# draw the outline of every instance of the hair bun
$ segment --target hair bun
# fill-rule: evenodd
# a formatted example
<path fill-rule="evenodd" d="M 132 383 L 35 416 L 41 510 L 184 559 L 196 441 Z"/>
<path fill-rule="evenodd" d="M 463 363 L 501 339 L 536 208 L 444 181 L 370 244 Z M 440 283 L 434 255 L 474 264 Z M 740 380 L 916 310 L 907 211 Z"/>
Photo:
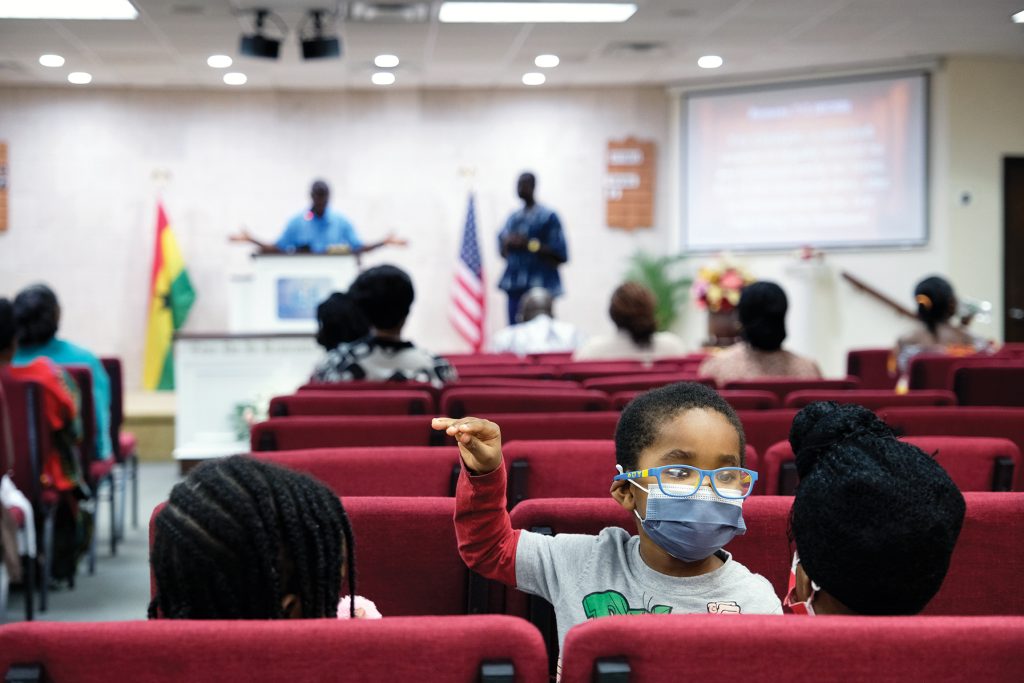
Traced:
<path fill-rule="evenodd" d="M 853 404 L 839 404 L 831 401 L 812 403 L 801 410 L 795 417 L 790 430 L 789 440 L 796 459 L 796 466 L 801 480 L 815 469 L 820 459 L 832 445 L 855 436 L 891 438 L 895 435 L 892 429 L 867 408 Z"/>

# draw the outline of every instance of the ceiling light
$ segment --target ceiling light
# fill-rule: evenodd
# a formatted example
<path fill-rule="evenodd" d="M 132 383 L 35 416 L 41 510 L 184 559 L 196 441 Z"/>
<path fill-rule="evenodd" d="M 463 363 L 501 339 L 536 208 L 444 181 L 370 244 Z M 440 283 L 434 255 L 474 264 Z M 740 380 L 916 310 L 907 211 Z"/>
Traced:
<path fill-rule="evenodd" d="M 207 60 L 208 66 L 219 69 L 231 67 L 233 61 L 231 57 L 227 55 L 211 55 Z"/>
<path fill-rule="evenodd" d="M 379 68 L 394 68 L 398 66 L 400 62 L 399 58 L 397 56 L 388 54 L 377 55 L 374 61 L 375 66 Z"/>
<path fill-rule="evenodd" d="M 138 13 L 134 6 L 127 0 L 0 0 L 0 18 L 15 19 L 112 20 L 132 20 L 137 18 Z"/>
<path fill-rule="evenodd" d="M 395 83 L 396 79 L 395 74 L 390 72 L 377 72 L 372 75 L 371 80 L 374 85 L 391 85 Z"/>
<path fill-rule="evenodd" d="M 543 54 L 545 55 L 540 55 L 535 58 L 535 65 L 540 68 L 553 68 L 559 66 L 560 60 L 558 56 L 550 54 Z"/>
<path fill-rule="evenodd" d="M 44 66 L 49 67 L 59 67 L 64 66 L 65 60 L 62 56 L 53 54 L 44 54 L 39 57 L 39 63 Z"/>
<path fill-rule="evenodd" d="M 542 85 L 546 81 L 546 77 L 543 73 L 535 72 L 524 73 L 522 80 L 523 84 L 530 86 Z"/>
<path fill-rule="evenodd" d="M 321 10 L 310 10 L 303 22 L 297 30 L 300 39 L 303 59 L 314 59 L 340 57 L 341 53 L 341 42 L 336 36 L 324 36 L 322 18 L 325 13 Z M 308 37 L 303 37 L 304 28 L 311 19 L 313 26 L 313 34 Z"/>
<path fill-rule="evenodd" d="M 725 61 L 720 56 L 714 55 L 707 55 L 699 58 L 697 61 L 698 67 L 706 69 L 713 69 L 721 67 Z"/>
<path fill-rule="evenodd" d="M 224 83 L 230 85 L 244 85 L 247 81 L 247 77 L 244 73 L 236 72 L 229 72 L 224 74 L 223 79 Z"/>
<path fill-rule="evenodd" d="M 269 18 L 280 28 L 282 34 L 287 33 L 287 27 L 278 16 L 270 12 L 262 9 L 255 12 L 255 32 L 249 35 L 243 34 L 240 41 L 239 52 L 243 55 L 261 58 L 272 59 L 278 59 L 281 39 L 270 37 L 263 34 L 265 20 Z"/>
<path fill-rule="evenodd" d="M 92 80 L 92 75 L 86 72 L 70 72 L 67 77 L 68 81 L 73 84 L 80 85 L 89 84 Z"/>
<path fill-rule="evenodd" d="M 1010 17 L 1014 23 L 1024 23 L 1024 10 L 1017 12 Z"/>
<path fill-rule="evenodd" d="M 637 5 L 633 3 L 625 3 L 511 2 L 474 2 L 451 1 L 442 3 L 439 14 L 439 20 L 444 23 L 618 23 L 627 21 L 637 10 Z"/>

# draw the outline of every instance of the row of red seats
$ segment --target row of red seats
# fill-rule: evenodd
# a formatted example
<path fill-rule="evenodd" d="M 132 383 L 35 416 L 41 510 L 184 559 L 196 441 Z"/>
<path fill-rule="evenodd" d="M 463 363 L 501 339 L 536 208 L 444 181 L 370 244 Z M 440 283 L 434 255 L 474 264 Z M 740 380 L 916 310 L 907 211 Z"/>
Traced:
<path fill-rule="evenodd" d="M 269 408 L 270 417 L 299 416 L 384 415 L 409 415 L 440 414 L 455 417 L 515 412 L 560 412 L 620 410 L 645 389 L 619 390 L 609 395 L 601 390 L 549 385 L 539 381 L 535 386 L 497 387 L 445 387 L 436 403 L 431 392 L 416 388 L 346 388 L 346 384 L 329 389 L 300 391 L 294 394 L 272 398 Z M 949 406 L 957 404 L 952 391 L 924 390 L 902 394 L 881 390 L 807 389 L 790 391 L 788 387 L 772 385 L 770 389 L 724 389 L 719 392 L 735 410 L 763 410 L 784 408 L 800 408 L 817 401 L 831 400 L 843 403 L 856 403 L 871 409 L 902 406 Z M 751 386 L 769 386 L 763 383 Z"/>
<path fill-rule="evenodd" d="M 459 459 L 453 446 L 437 447 L 366 447 L 260 452 L 252 456 L 310 474 L 326 484 L 339 495 L 452 496 L 459 469 Z M 508 441 L 503 447 L 504 461 L 508 474 L 510 507 L 528 498 L 600 497 L 606 495 L 614 472 L 615 450 L 613 440 Z M 962 491 L 1024 491 L 1024 466 L 1019 448 L 1011 441 L 997 438 L 917 436 L 905 439 L 928 453 L 932 453 Z M 746 466 L 758 472 L 760 478 L 754 488 L 755 495 L 793 495 L 797 482 L 793 452 L 786 441 L 772 445 L 761 458 L 753 446 L 746 446 Z M 381 463 L 387 463 L 388 470 L 402 475 L 393 477 L 380 475 Z"/>
<path fill-rule="evenodd" d="M 237 622 L 152 621 L 148 622 L 15 624 L 0 630 L 0 671 L 8 680 L 98 683 L 119 679 L 148 683 L 172 680 L 200 683 L 345 680 L 353 682 L 391 680 L 424 682 L 547 683 L 547 660 L 540 634 L 521 619 L 492 615 L 466 617 L 387 618 L 379 621 Z M 1024 643 L 1024 617 L 818 617 L 811 619 L 763 616 L 726 619 L 713 615 L 667 615 L 646 617 L 604 617 L 570 630 L 563 655 L 562 683 L 609 683 L 613 681 L 676 682 L 682 677 L 706 680 L 755 678 L 773 683 L 830 678 L 857 681 L 961 680 L 970 677 L 994 683 L 1019 680 L 1020 651 Z M 746 656 L 725 655 L 729 643 L 735 643 Z M 697 655 L 680 657 L 680 642 Z"/>

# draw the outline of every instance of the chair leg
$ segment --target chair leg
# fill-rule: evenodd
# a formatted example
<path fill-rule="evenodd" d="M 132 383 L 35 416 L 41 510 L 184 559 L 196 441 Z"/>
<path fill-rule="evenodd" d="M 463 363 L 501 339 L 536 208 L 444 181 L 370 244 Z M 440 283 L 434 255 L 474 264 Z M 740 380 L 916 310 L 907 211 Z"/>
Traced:
<path fill-rule="evenodd" d="M 139 461 L 136 453 L 132 453 L 129 457 L 131 468 L 132 496 L 132 529 L 138 529 L 139 494 L 138 489 L 139 485 L 138 481 L 139 473 Z"/>
<path fill-rule="evenodd" d="M 24 579 L 25 601 L 25 617 L 26 621 L 32 621 L 34 617 L 35 583 L 35 576 L 37 568 L 37 557 L 27 556 L 22 557 L 22 562 Z"/>
<path fill-rule="evenodd" d="M 40 612 L 46 612 L 48 608 L 48 593 L 52 575 L 54 537 L 55 509 L 50 509 L 45 512 L 43 531 L 43 549 L 44 555 L 43 570 L 43 574 L 41 578 L 40 595 Z"/>
<path fill-rule="evenodd" d="M 90 575 L 95 574 L 96 560 L 96 549 L 98 533 L 101 504 L 99 487 L 102 485 L 98 482 L 94 498 L 93 525 L 88 554 L 88 570 Z"/>
<path fill-rule="evenodd" d="M 113 470 L 108 478 L 109 496 L 110 538 L 110 549 L 112 558 L 116 556 L 118 536 L 117 537 L 116 478 L 115 474 Z"/>

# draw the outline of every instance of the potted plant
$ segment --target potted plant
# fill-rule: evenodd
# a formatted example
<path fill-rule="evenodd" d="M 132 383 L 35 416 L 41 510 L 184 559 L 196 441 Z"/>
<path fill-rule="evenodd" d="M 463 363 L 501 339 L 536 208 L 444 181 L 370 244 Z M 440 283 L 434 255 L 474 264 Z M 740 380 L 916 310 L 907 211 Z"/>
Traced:
<path fill-rule="evenodd" d="M 655 313 L 659 332 L 671 329 L 679 319 L 690 287 L 693 281 L 689 276 L 678 274 L 678 267 L 687 257 L 682 254 L 659 256 L 653 256 L 641 251 L 631 257 L 631 266 L 626 279 L 642 284 L 651 290 L 657 300 Z"/>

